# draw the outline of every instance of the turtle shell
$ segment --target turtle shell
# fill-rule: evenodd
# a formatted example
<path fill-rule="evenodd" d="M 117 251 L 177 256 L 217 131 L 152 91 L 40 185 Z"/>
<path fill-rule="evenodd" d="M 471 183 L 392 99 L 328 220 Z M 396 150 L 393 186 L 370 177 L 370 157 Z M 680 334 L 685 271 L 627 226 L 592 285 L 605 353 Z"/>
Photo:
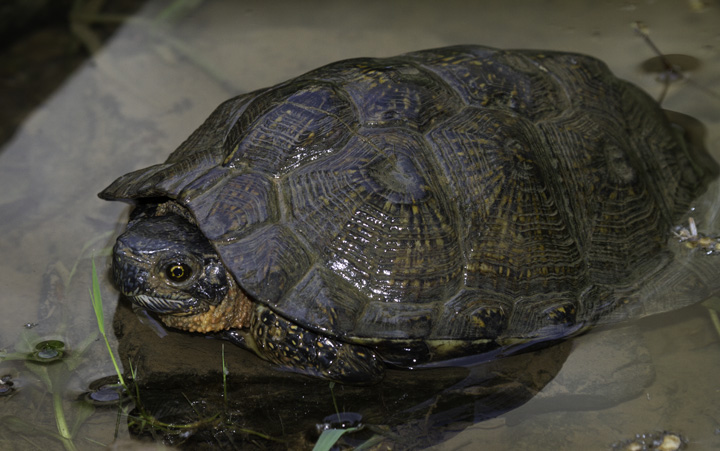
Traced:
<path fill-rule="evenodd" d="M 655 101 L 634 86 L 614 77 L 602 61 L 579 54 L 524 50 L 499 50 L 476 46 L 460 46 L 416 52 L 390 58 L 353 59 L 330 64 L 276 86 L 236 97 L 220 105 L 200 128 L 163 163 L 125 175 L 100 194 L 105 199 L 137 200 L 175 199 L 189 210 L 247 295 L 301 326 L 350 341 L 377 344 L 414 341 L 490 340 L 567 335 L 581 327 L 680 306 L 697 300 L 709 277 L 702 272 L 670 270 L 675 256 L 666 249 L 671 230 L 711 175 L 708 164 L 700 164 Z"/>

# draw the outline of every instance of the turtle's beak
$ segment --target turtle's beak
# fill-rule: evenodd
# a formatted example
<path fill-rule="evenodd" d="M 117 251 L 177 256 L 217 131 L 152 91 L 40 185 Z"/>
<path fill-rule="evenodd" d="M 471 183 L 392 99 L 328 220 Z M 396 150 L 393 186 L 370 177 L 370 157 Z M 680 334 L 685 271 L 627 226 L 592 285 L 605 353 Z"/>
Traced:
<path fill-rule="evenodd" d="M 152 312 L 161 314 L 190 315 L 197 314 L 198 310 L 195 308 L 199 303 L 191 299 L 170 299 L 142 294 L 135 296 L 125 295 L 137 306 Z"/>

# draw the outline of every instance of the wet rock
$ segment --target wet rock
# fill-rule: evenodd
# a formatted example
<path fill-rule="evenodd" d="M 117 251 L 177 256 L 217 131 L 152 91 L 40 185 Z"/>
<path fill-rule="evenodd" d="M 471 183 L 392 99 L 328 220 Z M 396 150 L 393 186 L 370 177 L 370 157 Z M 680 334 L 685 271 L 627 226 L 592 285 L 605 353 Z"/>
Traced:
<path fill-rule="evenodd" d="M 653 381 L 655 374 L 650 355 L 636 327 L 623 327 L 604 330 L 597 330 L 574 340 L 574 348 L 563 368 L 551 383 L 546 386 L 533 401 L 549 410 L 594 410 L 606 408 L 640 396 Z"/>

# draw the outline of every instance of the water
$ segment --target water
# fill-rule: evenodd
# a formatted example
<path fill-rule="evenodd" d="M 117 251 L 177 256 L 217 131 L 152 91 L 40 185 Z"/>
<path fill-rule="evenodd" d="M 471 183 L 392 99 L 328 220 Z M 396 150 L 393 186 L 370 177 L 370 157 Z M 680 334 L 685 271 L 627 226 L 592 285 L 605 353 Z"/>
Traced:
<path fill-rule="evenodd" d="M 42 340 L 61 340 L 71 360 L 40 367 L 17 360 L 0 362 L 0 377 L 11 376 L 13 395 L 0 397 L 1 415 L 13 414 L 26 420 L 24 426 L 0 427 L 0 449 L 60 448 L 61 441 L 36 432 L 40 429 L 57 432 L 52 393 L 61 393 L 68 424 L 86 416 L 75 400 L 95 380 L 114 373 L 103 343 L 97 340 L 95 318 L 89 303 L 89 256 L 95 254 L 100 269 L 108 265 L 105 250 L 122 227 L 127 211 L 121 204 L 102 202 L 94 196 L 118 175 L 162 161 L 222 101 L 236 94 L 274 84 L 326 63 L 355 56 L 388 56 L 412 50 L 461 43 L 475 43 L 506 48 L 527 47 L 584 52 L 603 59 L 618 76 L 634 82 L 657 98 L 664 91 L 655 74 L 641 70 L 641 64 L 656 55 L 630 27 L 637 19 L 645 23 L 654 42 L 663 52 L 690 55 L 701 63 L 687 75 L 689 80 L 673 84 L 662 105 L 700 119 L 708 129 L 706 143 L 717 159 L 720 155 L 720 6 L 716 2 L 668 1 L 519 2 L 489 1 L 471 7 L 464 2 L 304 2 L 235 2 L 207 1 L 169 17 L 168 2 L 151 1 L 35 111 L 0 150 L 0 282 L 3 314 L 0 318 L 0 349 L 29 353 Z M 612 443 L 642 433 L 670 430 L 689 438 L 693 450 L 720 447 L 720 393 L 717 386 L 720 346 L 704 308 L 696 307 L 635 323 L 625 343 L 606 344 L 618 331 L 588 335 L 575 341 L 563 368 L 539 396 L 510 413 L 438 437 L 437 449 L 534 449 L 608 449 Z M 94 449 L 115 439 L 130 440 L 125 420 L 116 433 L 114 409 L 96 408 L 79 427 L 73 444 L 80 449 Z M 116 311 L 117 296 L 101 271 L 107 328 Z M 151 335 L 138 346 L 155 347 L 162 341 Z M 613 348 L 626 351 L 626 361 L 613 361 Z M 313 411 L 305 420 L 321 423 L 325 415 Z M 232 349 L 229 356 L 243 362 L 247 353 Z M 217 353 L 217 341 L 201 345 Z M 211 364 L 219 375 L 218 355 Z M 298 403 L 300 413 L 311 409 Z"/>

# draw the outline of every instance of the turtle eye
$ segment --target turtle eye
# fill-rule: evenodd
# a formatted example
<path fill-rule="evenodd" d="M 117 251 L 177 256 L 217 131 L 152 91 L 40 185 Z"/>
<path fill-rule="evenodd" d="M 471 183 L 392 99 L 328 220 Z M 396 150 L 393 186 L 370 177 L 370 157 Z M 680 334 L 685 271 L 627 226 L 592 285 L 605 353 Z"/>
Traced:
<path fill-rule="evenodd" d="M 187 280 L 192 274 L 192 270 L 190 266 L 184 263 L 172 263 L 167 265 L 165 269 L 166 275 L 169 281 L 178 283 Z"/>

